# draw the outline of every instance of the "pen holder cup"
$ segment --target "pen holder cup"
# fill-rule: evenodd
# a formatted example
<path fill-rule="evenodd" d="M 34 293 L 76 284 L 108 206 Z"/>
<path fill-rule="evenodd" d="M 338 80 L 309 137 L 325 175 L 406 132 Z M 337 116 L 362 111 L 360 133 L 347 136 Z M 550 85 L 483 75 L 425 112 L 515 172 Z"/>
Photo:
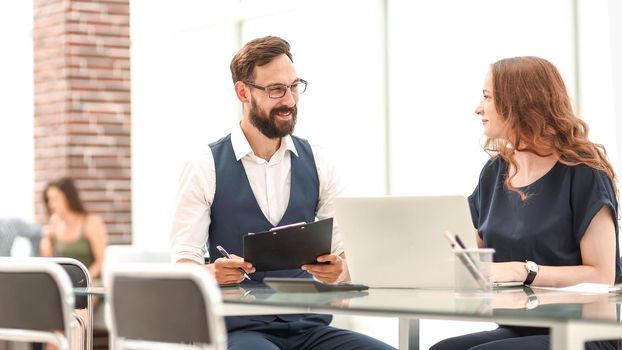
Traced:
<path fill-rule="evenodd" d="M 491 273 L 492 261 L 494 249 L 486 248 L 481 248 L 477 249 L 466 249 L 454 250 L 455 258 L 455 263 L 454 267 L 455 275 L 455 284 L 456 292 L 461 293 L 470 293 L 477 292 L 490 293 L 492 290 Z"/>

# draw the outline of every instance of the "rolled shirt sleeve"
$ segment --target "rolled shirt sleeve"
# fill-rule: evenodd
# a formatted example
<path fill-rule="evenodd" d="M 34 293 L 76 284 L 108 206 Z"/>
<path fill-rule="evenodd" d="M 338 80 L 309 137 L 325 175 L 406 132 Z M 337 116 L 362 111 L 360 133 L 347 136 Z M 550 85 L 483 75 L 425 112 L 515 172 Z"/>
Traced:
<path fill-rule="evenodd" d="M 208 237 L 208 230 L 210 223 L 210 208 L 215 194 L 215 180 L 214 161 L 210 149 L 196 159 L 186 163 L 181 172 L 170 240 L 172 261 L 176 262 L 182 259 L 188 259 L 203 264 L 206 251 L 206 244 Z"/>
<path fill-rule="evenodd" d="M 344 190 L 344 186 L 334 162 L 329 159 L 322 148 L 316 145 L 312 145 L 312 148 L 314 156 L 320 184 L 319 200 L 316 213 L 317 218 L 320 219 L 335 217 L 335 208 L 334 203 L 335 199 L 343 194 Z M 338 255 L 344 252 L 344 248 L 337 220 L 333 220 L 332 254 Z"/>

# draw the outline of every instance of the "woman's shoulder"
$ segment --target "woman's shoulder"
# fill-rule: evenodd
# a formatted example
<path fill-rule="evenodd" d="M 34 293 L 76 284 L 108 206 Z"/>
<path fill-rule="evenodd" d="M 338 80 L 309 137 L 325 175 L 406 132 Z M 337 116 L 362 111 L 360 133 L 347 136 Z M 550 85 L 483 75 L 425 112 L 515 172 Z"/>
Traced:
<path fill-rule="evenodd" d="M 569 169 L 569 173 L 571 174 L 574 179 L 574 182 L 584 183 L 584 184 L 592 182 L 602 183 L 607 184 L 612 184 L 611 180 L 605 171 L 600 169 L 595 168 L 585 164 L 579 164 L 575 165 L 562 165 Z"/>
<path fill-rule="evenodd" d="M 483 168 L 483 170 L 494 171 L 499 169 L 505 166 L 505 161 L 499 156 L 493 156 L 486 162 Z"/>
<path fill-rule="evenodd" d="M 592 192 L 604 194 L 611 197 L 616 197 L 615 189 L 612 180 L 604 170 L 599 169 L 583 164 L 576 165 L 565 165 L 568 169 L 567 173 L 571 176 L 571 182 L 574 189 L 580 193 L 585 193 Z"/>
<path fill-rule="evenodd" d="M 480 175 L 480 182 L 485 179 L 493 179 L 499 176 L 501 171 L 505 170 L 505 161 L 499 156 L 494 156 L 488 160 L 482 168 Z"/>
<path fill-rule="evenodd" d="M 101 224 L 103 223 L 103 219 L 101 215 L 96 213 L 89 213 L 85 214 L 85 222 L 89 223 L 90 224 Z"/>
<path fill-rule="evenodd" d="M 85 233 L 89 234 L 90 233 L 94 231 L 100 231 L 104 226 L 104 221 L 102 217 L 98 214 L 92 213 L 87 213 L 84 218 L 84 221 Z"/>

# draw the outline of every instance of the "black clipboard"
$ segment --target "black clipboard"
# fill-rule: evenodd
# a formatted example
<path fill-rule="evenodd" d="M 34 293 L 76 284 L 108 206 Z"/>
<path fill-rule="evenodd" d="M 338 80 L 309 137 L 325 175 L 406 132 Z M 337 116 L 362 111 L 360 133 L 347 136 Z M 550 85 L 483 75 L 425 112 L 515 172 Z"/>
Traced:
<path fill-rule="evenodd" d="M 251 262 L 257 271 L 270 271 L 300 268 L 304 264 L 317 264 L 317 257 L 323 255 L 331 253 L 333 218 L 329 218 L 309 223 L 303 223 L 295 225 L 287 225 L 281 228 L 277 227 L 269 231 L 257 233 L 250 233 L 243 238 L 243 254 L 245 260 Z"/>

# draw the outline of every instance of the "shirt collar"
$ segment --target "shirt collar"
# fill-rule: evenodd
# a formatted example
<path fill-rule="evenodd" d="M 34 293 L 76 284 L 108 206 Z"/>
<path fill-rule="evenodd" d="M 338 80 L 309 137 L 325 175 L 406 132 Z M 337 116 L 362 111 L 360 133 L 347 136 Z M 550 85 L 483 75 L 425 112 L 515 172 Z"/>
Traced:
<path fill-rule="evenodd" d="M 250 154 L 254 154 L 252 149 L 242 130 L 240 125 L 237 125 L 237 127 L 234 127 L 231 136 L 231 141 L 234 152 L 237 160 L 239 160 Z M 298 152 L 291 136 L 287 134 L 282 140 L 280 149 L 290 150 L 294 155 L 298 156 Z"/>

